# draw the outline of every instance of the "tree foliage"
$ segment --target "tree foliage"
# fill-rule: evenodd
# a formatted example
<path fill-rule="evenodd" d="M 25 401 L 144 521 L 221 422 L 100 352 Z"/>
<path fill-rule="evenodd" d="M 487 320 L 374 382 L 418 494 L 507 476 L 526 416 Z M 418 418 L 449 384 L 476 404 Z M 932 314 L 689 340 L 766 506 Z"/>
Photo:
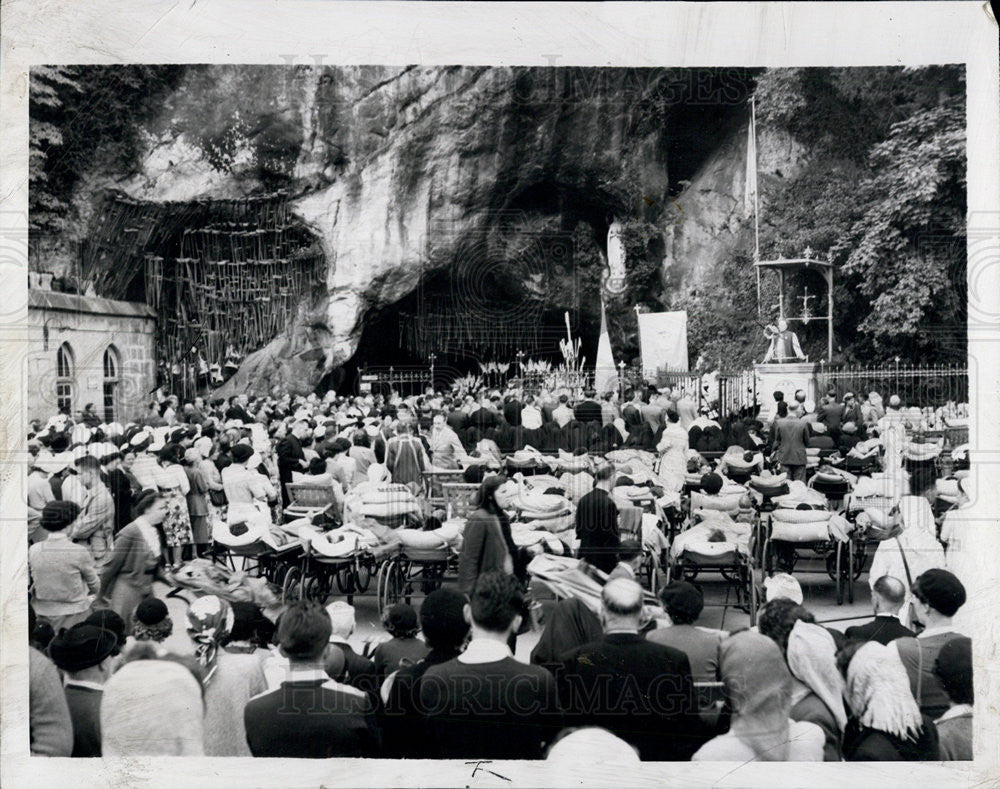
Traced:
<path fill-rule="evenodd" d="M 99 167 L 109 172 L 128 174 L 136 167 L 141 149 L 141 124 L 159 107 L 163 94 L 174 86 L 183 67 L 130 65 L 126 66 L 41 66 L 32 68 L 30 75 L 29 194 L 29 219 L 31 231 L 36 234 L 62 231 L 73 218 L 71 204 L 74 187 L 88 173 Z"/>
<path fill-rule="evenodd" d="M 872 362 L 899 356 L 914 362 L 950 360 L 965 354 L 965 260 L 966 170 L 964 76 L 960 67 L 929 67 L 925 68 L 781 69 L 768 71 L 757 80 L 758 123 L 764 129 L 769 123 L 786 129 L 807 147 L 807 165 L 787 184 L 765 183 L 762 190 L 761 255 L 801 255 L 808 246 L 835 265 L 835 333 L 845 358 Z M 817 357 L 825 355 L 825 326 L 816 321 L 800 333 Z M 792 289 L 803 285 L 812 283 L 791 280 Z"/>

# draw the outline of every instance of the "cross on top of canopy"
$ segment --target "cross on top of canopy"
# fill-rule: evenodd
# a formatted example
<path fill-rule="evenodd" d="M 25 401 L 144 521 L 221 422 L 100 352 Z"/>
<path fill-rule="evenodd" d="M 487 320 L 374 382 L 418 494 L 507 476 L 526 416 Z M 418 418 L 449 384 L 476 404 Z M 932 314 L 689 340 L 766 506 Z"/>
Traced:
<path fill-rule="evenodd" d="M 812 257 L 812 250 L 806 249 L 803 257 L 795 258 L 782 258 L 755 262 L 758 280 L 758 310 L 760 310 L 760 272 L 765 269 L 777 272 L 779 279 L 779 318 L 791 322 L 796 321 L 806 325 L 812 320 L 821 320 L 827 322 L 827 359 L 831 359 L 833 354 L 833 264 Z M 827 309 L 825 315 L 810 314 L 810 299 L 817 298 L 816 293 L 810 294 L 806 285 L 803 295 L 797 299 L 802 301 L 802 314 L 797 317 L 786 315 L 786 272 L 798 273 L 812 270 L 820 276 L 826 285 L 827 297 Z"/>

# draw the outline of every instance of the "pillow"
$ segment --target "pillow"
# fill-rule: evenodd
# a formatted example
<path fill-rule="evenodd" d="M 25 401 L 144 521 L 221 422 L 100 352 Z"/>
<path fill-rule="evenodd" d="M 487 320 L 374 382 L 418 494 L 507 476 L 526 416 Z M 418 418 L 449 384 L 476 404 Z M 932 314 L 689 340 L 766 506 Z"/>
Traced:
<path fill-rule="evenodd" d="M 435 532 L 428 532 L 412 529 L 399 529 L 394 532 L 404 547 L 420 549 L 443 549 L 447 547 L 447 542 Z"/>

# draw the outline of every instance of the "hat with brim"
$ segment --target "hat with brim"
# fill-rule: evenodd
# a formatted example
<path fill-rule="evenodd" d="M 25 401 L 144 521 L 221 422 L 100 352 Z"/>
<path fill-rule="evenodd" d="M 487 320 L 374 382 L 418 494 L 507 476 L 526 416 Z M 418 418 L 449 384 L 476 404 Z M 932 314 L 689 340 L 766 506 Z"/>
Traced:
<path fill-rule="evenodd" d="M 83 424 L 78 424 L 73 429 L 71 433 L 71 441 L 75 443 L 85 443 L 89 441 L 93 433 L 92 429 Z"/>
<path fill-rule="evenodd" d="M 60 632 L 49 645 L 49 655 L 58 668 L 70 672 L 81 671 L 97 665 L 112 654 L 117 645 L 117 639 L 113 632 L 85 623 L 81 623 Z"/>
<path fill-rule="evenodd" d="M 72 455 L 69 453 L 61 453 L 54 455 L 47 452 L 40 452 L 34 460 L 33 466 L 48 474 L 57 474 L 66 468 L 72 461 Z"/>
<path fill-rule="evenodd" d="M 847 422 L 842 425 L 841 431 L 845 433 L 852 434 L 857 432 L 857 425 L 853 422 Z"/>

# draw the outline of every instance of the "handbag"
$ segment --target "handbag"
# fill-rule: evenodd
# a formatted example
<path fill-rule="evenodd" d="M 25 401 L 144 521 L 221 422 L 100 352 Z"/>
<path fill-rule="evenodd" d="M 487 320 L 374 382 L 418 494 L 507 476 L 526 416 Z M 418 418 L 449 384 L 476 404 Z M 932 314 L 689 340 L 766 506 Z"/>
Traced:
<path fill-rule="evenodd" d="M 228 504 L 228 500 L 226 496 L 225 491 L 220 489 L 221 490 L 208 490 L 209 498 L 213 506 L 220 507 L 226 506 Z"/>

